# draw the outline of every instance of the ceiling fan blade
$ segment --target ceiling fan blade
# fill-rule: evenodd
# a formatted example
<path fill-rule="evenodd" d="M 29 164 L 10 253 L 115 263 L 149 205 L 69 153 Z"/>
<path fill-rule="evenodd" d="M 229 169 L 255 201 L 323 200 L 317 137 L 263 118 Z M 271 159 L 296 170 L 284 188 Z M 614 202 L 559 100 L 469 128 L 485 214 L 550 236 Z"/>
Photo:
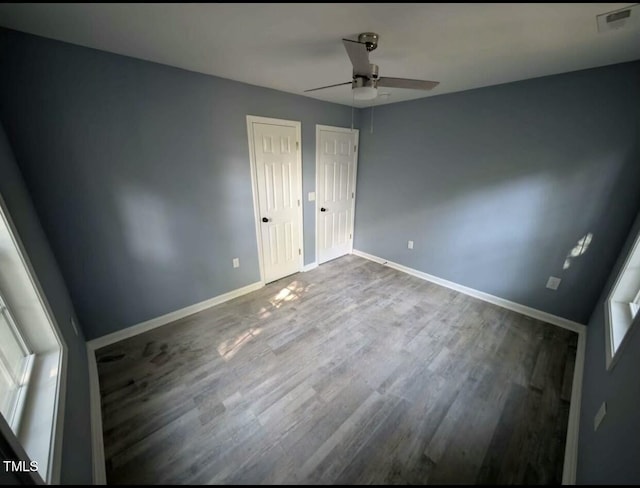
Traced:
<path fill-rule="evenodd" d="M 436 87 L 440 83 L 436 81 L 419 80 L 400 78 L 384 77 L 378 78 L 377 85 L 379 87 L 387 87 L 411 89 L 426 90 L 430 90 Z"/>
<path fill-rule="evenodd" d="M 346 50 L 353 66 L 353 70 L 354 74 L 368 76 L 371 74 L 371 70 L 368 52 L 365 44 L 347 39 L 342 39 Z"/>
<path fill-rule="evenodd" d="M 331 85 L 321 87 L 307 90 L 304 91 L 305 93 L 324 89 L 343 85 L 352 84 L 352 81 L 348 81 L 348 82 Z"/>

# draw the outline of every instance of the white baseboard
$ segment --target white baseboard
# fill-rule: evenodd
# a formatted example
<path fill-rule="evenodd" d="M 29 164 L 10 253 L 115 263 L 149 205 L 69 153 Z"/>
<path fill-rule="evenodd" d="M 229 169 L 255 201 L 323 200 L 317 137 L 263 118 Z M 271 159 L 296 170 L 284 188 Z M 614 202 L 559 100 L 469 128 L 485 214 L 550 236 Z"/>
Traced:
<path fill-rule="evenodd" d="M 425 280 L 525 315 L 578 333 L 578 343 L 575 362 L 565 451 L 562 484 L 575 484 L 577 464 L 579 424 L 582 390 L 582 385 L 585 355 L 587 326 L 582 324 L 489 294 L 413 269 L 358 250 L 354 249 L 353 254 Z"/>
<path fill-rule="evenodd" d="M 358 250 L 353 249 L 353 254 L 378 263 L 445 287 L 522 314 L 578 333 L 582 332 L 586 330 L 586 326 L 582 324 L 536 309 L 514 302 L 477 290 L 413 269 Z"/>
<path fill-rule="evenodd" d="M 96 350 L 109 345 L 164 325 L 259 289 L 264 286 L 264 282 L 257 282 L 246 286 L 164 315 L 98 338 L 87 342 L 87 353 L 88 359 L 91 420 L 93 477 L 93 484 L 106 484 L 106 474 L 105 465 L 99 378 L 95 353 Z"/>
<path fill-rule="evenodd" d="M 318 267 L 318 263 L 317 262 L 313 262 L 304 266 L 303 265 L 302 272 L 307 272 L 312 270 Z"/>
<path fill-rule="evenodd" d="M 246 286 L 189 306 L 181 309 L 149 320 L 116 332 L 88 341 L 88 347 L 95 350 L 167 324 L 225 302 L 256 290 L 264 286 L 264 282 L 256 282 Z"/>
<path fill-rule="evenodd" d="M 586 343 L 586 338 L 587 330 L 579 333 L 574 371 L 566 440 L 562 482 L 563 485 L 576 485 L 576 480 L 578 451 L 579 429 L 581 405 L 583 377 L 585 359 Z"/>
<path fill-rule="evenodd" d="M 101 409 L 101 401 L 97 365 L 95 353 L 95 349 L 87 342 L 87 351 L 89 375 L 90 408 L 91 426 L 92 450 L 93 482 L 94 485 L 106 485 L 106 476 L 104 452 L 103 435 Z"/>

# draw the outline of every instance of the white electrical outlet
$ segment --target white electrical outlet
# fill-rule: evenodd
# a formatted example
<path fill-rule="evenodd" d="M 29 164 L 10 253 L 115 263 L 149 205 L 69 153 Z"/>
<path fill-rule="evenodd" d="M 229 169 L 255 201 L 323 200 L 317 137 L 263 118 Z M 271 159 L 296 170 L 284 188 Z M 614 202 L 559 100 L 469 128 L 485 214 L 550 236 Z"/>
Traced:
<path fill-rule="evenodd" d="M 594 418 L 594 431 L 596 431 L 604 418 L 606 414 L 606 402 L 603 402 L 599 409 Z"/>
<path fill-rule="evenodd" d="M 233 266 L 234 268 L 238 268 L 240 266 L 239 259 L 240 258 L 233 258 Z"/>
<path fill-rule="evenodd" d="M 413 249 L 414 247 L 414 242 L 411 240 L 409 240 L 408 243 L 408 249 Z"/>
<path fill-rule="evenodd" d="M 553 290 L 557 290 L 561 281 L 561 279 L 556 277 L 550 276 L 547 282 L 546 287 Z"/>

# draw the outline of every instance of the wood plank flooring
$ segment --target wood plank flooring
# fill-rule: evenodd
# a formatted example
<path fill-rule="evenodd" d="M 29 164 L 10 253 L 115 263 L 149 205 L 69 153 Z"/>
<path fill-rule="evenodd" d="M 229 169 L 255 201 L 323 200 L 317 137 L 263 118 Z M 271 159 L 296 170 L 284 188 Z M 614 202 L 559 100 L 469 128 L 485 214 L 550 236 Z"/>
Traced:
<path fill-rule="evenodd" d="M 393 484 L 468 483 L 493 484 L 559 484 L 561 480 L 577 334 L 486 303 L 349 254 L 315 269 L 274 282 L 255 292 L 97 351 L 108 483 L 241 484 Z"/>

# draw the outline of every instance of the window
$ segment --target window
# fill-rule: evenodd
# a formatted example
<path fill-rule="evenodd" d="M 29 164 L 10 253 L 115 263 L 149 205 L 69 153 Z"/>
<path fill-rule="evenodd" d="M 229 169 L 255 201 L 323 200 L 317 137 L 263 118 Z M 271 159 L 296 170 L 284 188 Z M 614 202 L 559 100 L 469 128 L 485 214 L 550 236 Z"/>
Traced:
<path fill-rule="evenodd" d="M 609 370 L 614 366 L 628 333 L 640 320 L 640 275 L 640 234 L 639 232 L 607 300 L 605 314 L 606 324 L 605 328 L 606 338 L 606 365 Z"/>
<path fill-rule="evenodd" d="M 630 307 L 630 311 L 633 318 L 636 316 L 640 308 L 640 288 L 634 299 L 629 305 Z"/>
<path fill-rule="evenodd" d="M 0 198 L 0 430 L 16 452 L 21 452 L 21 460 L 35 463 L 37 469 L 30 474 L 36 482 L 42 481 L 52 484 L 59 483 L 62 438 L 66 349 L 52 312 L 18 236 L 6 210 L 5 202 Z"/>
<path fill-rule="evenodd" d="M 24 402 L 33 362 L 34 356 L 26 344 L 1 294 L 0 297 L 0 412 L 14 432 L 18 432 L 21 415 L 24 407 Z"/>

